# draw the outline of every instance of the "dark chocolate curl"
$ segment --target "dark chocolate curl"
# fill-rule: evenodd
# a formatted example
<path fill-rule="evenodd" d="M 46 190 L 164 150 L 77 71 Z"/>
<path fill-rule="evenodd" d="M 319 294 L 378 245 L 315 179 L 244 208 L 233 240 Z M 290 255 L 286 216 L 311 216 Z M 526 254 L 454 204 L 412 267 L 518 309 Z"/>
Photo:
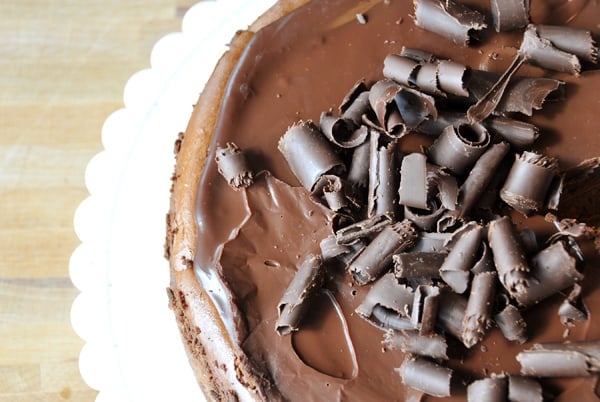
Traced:
<path fill-rule="evenodd" d="M 377 215 L 354 223 L 338 230 L 335 234 L 338 244 L 345 245 L 350 245 L 355 243 L 362 239 L 369 239 L 374 237 L 386 227 L 390 225 L 392 221 L 390 217 L 386 215 Z"/>
<path fill-rule="evenodd" d="M 462 323 L 464 319 L 467 305 L 467 300 L 463 297 L 451 291 L 446 291 L 441 293 L 441 298 L 438 309 L 437 323 L 441 329 L 457 338 L 457 339 L 462 340 Z"/>
<path fill-rule="evenodd" d="M 544 207 L 550 187 L 557 173 L 557 159 L 530 152 L 525 151 L 520 155 L 515 156 L 515 161 L 512 166 L 508 176 L 501 190 L 500 195 L 501 199 L 513 208 L 527 216 L 535 213 L 539 211 Z"/>
<path fill-rule="evenodd" d="M 410 48 L 403 46 L 399 55 L 403 57 L 411 59 L 419 63 L 433 63 L 437 61 L 437 57 L 433 54 L 429 52 L 420 49 Z"/>
<path fill-rule="evenodd" d="M 327 112 L 322 112 L 320 119 L 320 128 L 324 135 L 334 144 L 342 148 L 354 148 L 363 143 L 364 143 L 368 135 L 368 128 L 365 126 L 358 126 L 351 120 L 334 116 Z"/>
<path fill-rule="evenodd" d="M 339 112 L 343 115 L 348 111 L 357 100 L 360 97 L 366 93 L 368 94 L 368 88 L 363 79 L 357 81 L 345 96 L 341 103 L 339 107 Z M 362 111 L 358 116 L 360 122 L 360 117 L 363 113 Z M 348 118 L 348 116 L 343 116 L 344 118 Z M 367 101 L 367 109 L 368 107 L 368 98 Z"/>
<path fill-rule="evenodd" d="M 503 113 L 517 112 L 528 116 L 532 116 L 534 110 L 540 110 L 547 99 L 550 99 L 551 95 L 553 100 L 560 100 L 564 93 L 563 88 L 565 82 L 554 79 L 542 77 L 530 78 L 524 78 L 522 77 L 511 80 L 503 96 L 496 107 L 496 112 Z"/>
<path fill-rule="evenodd" d="M 417 88 L 426 93 L 442 97 L 446 95 L 440 88 L 440 85 L 438 71 L 438 63 L 427 62 L 422 64 L 418 70 L 416 74 L 415 84 Z"/>
<path fill-rule="evenodd" d="M 505 375 L 492 375 L 492 377 L 479 380 L 472 382 L 467 388 L 467 402 L 503 402 L 507 401 L 508 391 L 508 381 Z"/>
<path fill-rule="evenodd" d="M 425 155 L 420 153 L 412 153 L 403 157 L 401 166 L 401 170 L 399 192 L 399 204 L 421 209 L 428 209 L 427 178 L 427 159 Z"/>
<path fill-rule="evenodd" d="M 308 191 L 312 191 L 319 180 L 322 176 L 329 173 L 338 174 L 342 173 L 345 169 L 344 164 L 334 152 L 324 136 L 310 123 L 302 122 L 290 127 L 283 136 L 279 140 L 278 148 L 288 163 L 291 170 L 301 183 Z"/>
<path fill-rule="evenodd" d="M 580 62 L 576 55 L 562 50 L 554 46 L 550 40 L 541 37 L 539 33 L 536 25 L 529 24 L 523 36 L 523 41 L 519 50 L 519 54 L 526 61 L 544 68 L 576 75 L 579 75 L 581 68 Z"/>
<path fill-rule="evenodd" d="M 470 277 L 470 271 L 477 259 L 479 249 L 482 241 L 483 227 L 475 222 L 471 222 L 464 228 L 458 234 L 457 240 L 451 241 L 452 245 L 449 252 L 440 269 L 440 276 L 455 292 L 461 294 L 465 292 L 468 286 Z"/>
<path fill-rule="evenodd" d="M 468 97 L 469 93 L 465 86 L 465 77 L 469 70 L 467 66 L 450 60 L 442 60 L 437 65 L 437 79 L 440 89 L 445 92 L 454 95 L 464 97 Z"/>
<path fill-rule="evenodd" d="M 481 254 L 479 259 L 474 265 L 471 271 L 474 275 L 477 274 L 492 271 L 496 271 L 493 262 L 493 258 L 491 250 L 487 244 L 484 240 L 481 244 Z"/>
<path fill-rule="evenodd" d="M 349 203 L 348 199 L 346 197 L 342 180 L 338 176 L 330 175 L 324 175 L 325 182 L 322 188 L 323 196 L 329 207 L 332 211 L 339 211 L 348 207 Z"/>
<path fill-rule="evenodd" d="M 445 259 L 446 253 L 438 252 L 432 252 L 414 251 L 412 250 L 408 252 L 396 254 L 393 256 L 394 268 L 394 272 L 397 278 L 411 280 L 424 278 L 426 279 L 439 278 L 439 268 Z"/>
<path fill-rule="evenodd" d="M 583 300 L 581 293 L 583 288 L 578 284 L 574 284 L 573 288 L 565 300 L 560 304 L 558 312 L 562 325 L 572 326 L 574 321 L 587 321 L 589 317 L 589 311 Z"/>
<path fill-rule="evenodd" d="M 491 9 L 495 31 L 500 32 L 509 31 L 526 27 L 529 22 L 529 0 L 491 0 Z"/>
<path fill-rule="evenodd" d="M 321 256 L 315 255 L 308 255 L 305 259 L 287 288 L 278 305 L 278 309 L 279 317 L 275 328 L 280 335 L 286 335 L 299 329 L 299 324 L 307 310 L 308 306 L 307 300 L 322 286 L 325 278 L 325 273 Z"/>
<path fill-rule="evenodd" d="M 434 98 L 426 94 L 410 88 L 401 87 L 394 98 L 397 107 L 404 124 L 409 130 L 413 130 L 425 121 L 437 118 L 437 111 Z"/>
<path fill-rule="evenodd" d="M 474 31 L 482 30 L 487 27 L 484 16 L 478 12 L 451 0 L 414 0 L 415 12 L 415 25 L 443 36 L 451 40 L 458 45 L 467 46 L 470 41 Z"/>
<path fill-rule="evenodd" d="M 428 209 L 418 209 L 405 206 L 404 209 L 404 217 L 410 220 L 418 227 L 423 230 L 430 230 L 435 229 L 437 222 L 443 215 L 446 210 L 436 199 L 431 199 L 428 204 Z"/>
<path fill-rule="evenodd" d="M 217 164 L 218 172 L 222 175 L 231 187 L 236 190 L 250 186 L 254 180 L 254 175 L 252 171 L 249 167 L 244 152 L 233 143 L 229 142 L 225 147 L 217 147 L 215 159 Z"/>
<path fill-rule="evenodd" d="M 363 189 L 367 188 L 369 179 L 370 151 L 370 145 L 369 141 L 365 141 L 365 142 L 355 148 L 354 148 L 347 177 L 346 178 L 347 182 L 355 189 Z"/>
<path fill-rule="evenodd" d="M 459 218 L 463 218 L 469 214 L 486 189 L 492 177 L 497 173 L 497 169 L 507 153 L 510 147 L 506 142 L 493 144 L 493 145 L 481 155 L 473 167 L 470 171 L 468 176 L 460 188 L 457 215 Z"/>
<path fill-rule="evenodd" d="M 521 149 L 531 147 L 539 136 L 539 128 L 532 124 L 518 120 L 500 116 L 491 116 L 482 123 L 491 133 L 499 136 L 504 140 L 511 144 L 514 148 Z"/>
<path fill-rule="evenodd" d="M 480 124 L 471 125 L 463 124 L 456 126 L 449 126 L 445 128 L 442 134 L 428 149 L 428 155 L 432 162 L 438 165 L 447 167 L 452 172 L 458 175 L 464 174 L 476 161 L 485 150 L 490 142 L 490 136 L 486 129 Z"/>
<path fill-rule="evenodd" d="M 369 102 L 377 118 L 379 128 L 383 131 L 392 136 L 402 137 L 406 132 L 404 123 L 395 103 L 395 96 L 402 88 L 393 81 L 388 79 L 385 79 L 374 83 L 369 92 Z"/>
<path fill-rule="evenodd" d="M 414 299 L 414 291 L 409 287 L 399 282 L 391 272 L 384 275 L 374 283 L 364 300 L 356 309 L 356 313 L 373 325 L 383 329 L 390 329 L 390 323 L 403 325 L 407 328 L 412 329 L 412 324 L 409 317 Z"/>
<path fill-rule="evenodd" d="M 353 249 L 347 245 L 342 245 L 338 244 L 335 236 L 333 234 L 323 239 L 320 243 L 320 247 L 323 260 L 326 261 L 344 254 L 350 253 Z"/>
<path fill-rule="evenodd" d="M 561 217 L 577 218 L 579 220 L 600 228 L 600 210 L 596 201 L 600 198 L 600 157 L 596 157 L 585 160 L 575 167 L 567 170 L 564 176 L 564 182 L 557 214 Z"/>
<path fill-rule="evenodd" d="M 517 307 L 510 303 L 508 296 L 504 294 L 501 294 L 498 299 L 501 306 L 498 313 L 493 317 L 496 323 L 505 338 L 510 341 L 516 341 L 521 344 L 527 342 L 526 323 L 522 316 L 520 311 Z"/>
<path fill-rule="evenodd" d="M 415 82 L 417 72 L 420 66 L 420 64 L 413 59 L 394 54 L 389 54 L 384 60 L 384 64 L 383 73 L 384 77 L 391 79 L 402 85 L 409 86 L 413 86 Z"/>
<path fill-rule="evenodd" d="M 437 286 L 421 285 L 416 288 L 411 316 L 411 320 L 413 327 L 419 330 L 419 334 L 424 335 L 428 335 L 434 332 L 437 317 L 440 294 L 439 288 Z"/>
<path fill-rule="evenodd" d="M 472 281 L 470 294 L 467 305 L 462 327 L 462 338 L 463 342 L 467 347 L 471 347 L 483 340 L 488 328 L 490 327 L 492 319 L 492 312 L 494 301 L 497 275 L 495 271 L 489 271 L 476 274 Z"/>
<path fill-rule="evenodd" d="M 529 275 L 530 269 L 520 243 L 515 229 L 509 217 L 505 216 L 492 221 L 489 225 L 488 232 L 488 241 L 493 253 L 494 261 L 498 275 L 499 280 L 512 297 L 516 298 L 527 293 L 527 289 L 529 286 Z"/>
<path fill-rule="evenodd" d="M 534 344 L 533 348 L 523 351 L 516 356 L 521 365 L 521 373 L 524 375 L 530 375 L 536 377 L 586 377 L 600 372 L 600 341 L 577 341 L 579 342 L 559 343 Z"/>
<path fill-rule="evenodd" d="M 531 262 L 532 268 L 530 275 L 529 286 L 526 291 L 515 295 L 515 298 L 520 305 L 525 306 L 529 306 L 537 303 L 549 297 L 562 290 L 570 287 L 583 280 L 583 275 L 578 269 L 577 259 L 569 251 L 569 247 L 567 242 L 557 241 L 538 253 L 533 257 Z"/>
<path fill-rule="evenodd" d="M 416 241 L 415 246 L 411 250 L 411 252 L 445 252 L 444 250 L 446 245 L 450 240 L 452 236 L 452 233 L 424 232 L 422 232 Z"/>
<path fill-rule="evenodd" d="M 539 382 L 532 378 L 512 375 L 508 377 L 508 400 L 511 402 L 543 402 L 544 398 L 543 397 L 542 388 Z"/>
<path fill-rule="evenodd" d="M 451 382 L 453 374 L 452 369 L 447 368 L 423 358 L 417 357 L 407 356 L 398 371 L 402 379 L 403 384 L 432 396 L 443 397 L 449 397 L 451 394 Z"/>
<path fill-rule="evenodd" d="M 385 227 L 357 257 L 349 265 L 349 270 L 353 275 L 356 282 L 360 285 L 364 285 L 378 278 L 385 270 L 391 266 L 393 255 L 413 246 L 417 235 L 417 231 L 412 222 L 405 220 Z"/>
<path fill-rule="evenodd" d="M 387 144 L 380 144 L 380 135 L 376 132 L 372 132 L 370 142 L 370 155 L 369 176 L 368 197 L 367 214 L 369 217 L 375 215 L 387 214 L 391 216 L 395 215 L 397 208 L 397 191 L 398 187 L 397 160 L 396 149 L 397 151 L 397 142 L 393 141 Z"/>
<path fill-rule="evenodd" d="M 536 25 L 537 32 L 539 36 L 550 41 L 556 48 L 568 53 L 574 54 L 575 56 L 593 63 L 597 63 L 598 49 L 594 40 L 592 34 L 589 30 L 565 26 L 541 25 Z"/>
<path fill-rule="evenodd" d="M 398 331 L 390 330 L 385 333 L 383 343 L 384 347 L 393 350 L 400 350 L 405 353 L 429 357 L 435 359 L 440 359 L 447 360 L 447 343 L 444 337 L 436 334 L 426 335 L 421 335 L 415 331 Z"/>

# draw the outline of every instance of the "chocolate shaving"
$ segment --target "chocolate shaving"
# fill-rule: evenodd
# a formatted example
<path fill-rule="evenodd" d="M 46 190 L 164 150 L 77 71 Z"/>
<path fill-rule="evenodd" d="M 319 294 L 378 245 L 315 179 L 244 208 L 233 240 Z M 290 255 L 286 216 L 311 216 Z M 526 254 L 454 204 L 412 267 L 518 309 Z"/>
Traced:
<path fill-rule="evenodd" d="M 488 234 L 488 241 L 493 253 L 494 263 L 501 283 L 511 296 L 516 298 L 526 294 L 529 286 L 529 275 L 530 269 L 519 241 L 518 236 L 511 220 L 506 215 L 489 223 Z"/>
<path fill-rule="evenodd" d="M 472 166 L 490 143 L 490 136 L 486 129 L 480 124 L 469 125 L 465 124 L 460 124 L 457 126 L 449 126 L 445 128 L 442 134 L 427 150 L 429 157 L 433 163 L 446 167 L 453 173 L 460 175 L 466 172 L 468 168 Z"/>
<path fill-rule="evenodd" d="M 362 189 L 367 188 L 369 179 L 370 151 L 370 141 L 366 141 L 352 150 L 353 151 L 348 173 L 346 180 L 353 188 Z"/>
<path fill-rule="evenodd" d="M 503 402 L 507 401 L 508 391 L 508 380 L 506 376 L 502 375 L 493 375 L 489 378 L 486 378 L 472 382 L 467 388 L 467 402 Z"/>
<path fill-rule="evenodd" d="M 449 397 L 451 394 L 451 383 L 453 374 L 453 370 L 440 365 L 420 357 L 411 356 L 407 356 L 398 371 L 402 379 L 403 384 L 410 387 L 421 391 L 429 395 L 440 397 Z"/>
<path fill-rule="evenodd" d="M 325 138 L 311 122 L 301 122 L 290 127 L 283 136 L 279 140 L 278 148 L 288 163 L 291 170 L 301 183 L 308 191 L 312 191 L 319 180 L 323 175 L 331 173 L 338 175 L 345 170 L 344 164 L 335 153 Z"/>
<path fill-rule="evenodd" d="M 587 30 L 573 27 L 548 25 L 536 25 L 537 32 L 540 37 L 549 40 L 556 48 L 565 52 L 573 54 L 581 59 L 586 60 L 592 63 L 597 63 L 598 49 L 591 32 Z"/>
<path fill-rule="evenodd" d="M 242 188 L 246 188 L 252 184 L 254 180 L 254 174 L 248 165 L 244 152 L 233 143 L 229 142 L 225 147 L 217 147 L 215 159 L 218 172 L 224 177 L 227 182 L 234 190 L 238 190 Z"/>
<path fill-rule="evenodd" d="M 345 194 L 343 183 L 340 177 L 333 175 L 324 175 L 322 178 L 325 182 L 322 187 L 323 196 L 328 206 L 331 210 L 336 212 L 348 208 L 349 202 Z"/>
<path fill-rule="evenodd" d="M 521 365 L 521 373 L 524 375 L 530 375 L 536 377 L 586 377 L 600 372 L 600 341 L 577 341 L 579 342 L 559 343 L 534 344 L 532 348 L 521 352 L 516 357 Z"/>
<path fill-rule="evenodd" d="M 452 40 L 456 45 L 467 46 L 472 38 L 475 31 L 480 31 L 487 27 L 484 15 L 461 4 L 450 0 L 414 0 L 415 12 L 414 16 L 416 25 L 424 29 L 438 34 Z"/>
<path fill-rule="evenodd" d="M 470 294 L 467 305 L 462 327 L 462 339 L 464 344 L 469 348 L 480 342 L 484 337 L 487 332 L 487 329 L 491 326 L 493 303 L 495 295 L 496 281 L 497 275 L 495 271 L 480 272 L 474 276 L 472 281 Z"/>
<path fill-rule="evenodd" d="M 369 217 L 375 215 L 387 214 L 391 216 L 395 215 L 397 207 L 397 157 L 396 152 L 397 146 L 397 142 L 393 141 L 386 144 L 380 142 L 380 135 L 376 132 L 372 132 L 370 142 L 370 153 L 369 176 L 368 197 L 367 214 Z"/>
<path fill-rule="evenodd" d="M 490 182 L 492 177 L 497 173 L 497 169 L 500 164 L 509 150 L 509 144 L 502 142 L 494 144 L 480 156 L 473 167 L 470 171 L 466 179 L 460 188 L 457 212 L 457 217 L 462 218 L 468 215 L 486 189 Z"/>
<path fill-rule="evenodd" d="M 421 285 L 416 288 L 414 297 L 413 308 L 411 314 L 411 321 L 414 328 L 419 330 L 419 335 L 428 335 L 434 332 L 437 316 L 440 292 L 438 286 Z"/>
<path fill-rule="evenodd" d="M 437 61 L 437 57 L 431 53 L 420 49 L 410 48 L 403 46 L 399 55 L 403 57 L 411 59 L 419 63 L 433 63 Z"/>
<path fill-rule="evenodd" d="M 492 133 L 499 136 L 517 149 L 523 149 L 532 146 L 537 138 L 539 137 L 539 128 L 532 124 L 518 120 L 500 116 L 491 116 L 485 120 L 482 124 Z"/>
<path fill-rule="evenodd" d="M 468 67 L 462 64 L 449 60 L 442 60 L 437 65 L 437 79 L 440 89 L 447 93 L 463 97 L 468 97 L 469 93 L 465 86 L 465 80 L 466 76 L 469 71 Z"/>
<path fill-rule="evenodd" d="M 363 143 L 364 143 L 368 135 L 368 128 L 365 126 L 358 126 L 352 120 L 334 116 L 327 112 L 321 113 L 320 122 L 320 128 L 324 135 L 334 144 L 342 148 L 354 148 Z"/>
<path fill-rule="evenodd" d="M 394 268 L 394 272 L 397 278 L 409 280 L 427 278 L 425 279 L 439 278 L 439 268 L 442 264 L 446 256 L 446 253 L 438 252 L 431 252 L 415 251 L 411 250 L 410 252 L 396 254 L 393 256 Z"/>
<path fill-rule="evenodd" d="M 529 0 L 491 0 L 491 9 L 495 30 L 498 32 L 510 31 L 526 27 L 529 22 Z"/>
<path fill-rule="evenodd" d="M 523 36 L 523 41 L 519 50 L 519 54 L 523 59 L 529 63 L 537 65 L 544 68 L 576 75 L 580 75 L 581 65 L 577 56 L 573 54 L 555 47 L 551 41 L 541 36 L 537 25 L 529 24 Z"/>
<path fill-rule="evenodd" d="M 374 283 L 363 301 L 356 309 L 356 313 L 365 319 L 370 323 L 382 329 L 388 329 L 393 326 L 396 329 L 403 329 L 401 327 L 413 329 L 410 319 L 410 313 L 414 299 L 414 291 L 409 287 L 399 282 L 392 273 L 387 273 Z"/>
<path fill-rule="evenodd" d="M 558 213 L 560 217 L 567 217 L 576 218 L 591 225 L 600 226 L 600 211 L 596 200 L 600 199 L 600 157 L 584 160 L 577 166 L 566 171 L 564 177 L 563 189 L 560 198 Z"/>
<path fill-rule="evenodd" d="M 358 99 L 360 97 L 366 93 L 368 94 L 368 88 L 363 79 L 357 81 L 344 97 L 339 107 L 339 111 L 345 119 L 350 117 L 345 115 L 352 106 Z M 363 113 L 362 112 L 358 114 L 358 118 L 357 122 L 360 122 L 360 117 Z M 367 108 L 369 107 L 367 101 Z"/>
<path fill-rule="evenodd" d="M 420 153 L 412 153 L 403 157 L 401 166 L 401 170 L 399 192 L 399 204 L 407 206 L 422 209 L 428 209 L 427 178 L 427 160 L 426 156 Z"/>
<path fill-rule="evenodd" d="M 420 65 L 418 62 L 410 58 L 394 54 L 389 54 L 384 60 L 384 64 L 383 73 L 384 77 L 391 79 L 402 85 L 409 86 L 414 86 L 416 79 L 416 74 L 419 69 Z"/>
<path fill-rule="evenodd" d="M 439 76 L 438 63 L 426 62 L 421 65 L 416 74 L 416 77 L 414 83 L 420 90 L 426 93 L 442 97 L 446 95 L 440 88 Z"/>
<path fill-rule="evenodd" d="M 530 78 L 519 77 L 510 81 L 506 90 L 499 102 L 495 110 L 500 113 L 513 112 L 521 113 L 528 116 L 532 116 L 534 110 L 540 110 L 547 99 L 560 100 L 564 97 L 564 82 L 554 79 L 542 77 Z"/>
<path fill-rule="evenodd" d="M 522 316 L 520 311 L 517 307 L 510 303 L 508 296 L 504 294 L 500 294 L 497 300 L 501 306 L 498 313 L 494 316 L 494 320 L 505 338 L 510 341 L 516 341 L 521 344 L 525 343 L 527 340 L 527 332 L 526 334 L 527 327 L 526 323 Z"/>
<path fill-rule="evenodd" d="M 415 331 L 398 331 L 390 330 L 385 333 L 383 343 L 384 347 L 393 350 L 400 350 L 405 353 L 428 357 L 434 359 L 440 359 L 447 360 L 447 343 L 444 337 L 436 334 L 426 335 L 421 335 Z"/>
<path fill-rule="evenodd" d="M 392 222 L 391 218 L 386 215 L 377 215 L 354 223 L 338 230 L 335 234 L 338 244 L 345 245 L 350 245 L 355 243 L 362 239 L 372 238 L 381 232 L 385 227 L 389 226 Z"/>
<path fill-rule="evenodd" d="M 425 121 L 431 118 L 435 120 L 437 117 L 437 111 L 434 98 L 416 90 L 404 87 L 401 87 L 394 97 L 395 102 L 403 122 L 407 129 L 411 130 L 416 128 Z"/>
<path fill-rule="evenodd" d="M 301 321 L 307 310 L 308 305 L 307 301 L 322 285 L 325 279 L 325 273 L 321 256 L 315 255 L 308 255 L 296 273 L 294 277 L 288 286 L 278 305 L 278 311 L 279 317 L 276 324 L 276 329 L 279 335 L 286 335 L 298 330 Z"/>
<path fill-rule="evenodd" d="M 535 379 L 521 376 L 510 375 L 508 378 L 508 400 L 511 402 L 543 402 L 544 398 L 542 391 L 542 388 L 539 382 Z"/>
<path fill-rule="evenodd" d="M 441 329 L 462 341 L 462 323 L 464 320 L 467 304 L 467 300 L 463 297 L 451 291 L 446 291 L 441 293 L 441 299 L 438 308 L 437 324 Z"/>
<path fill-rule="evenodd" d="M 422 123 L 417 129 L 419 133 L 434 137 L 440 136 L 446 127 L 451 126 L 457 126 L 460 124 L 464 124 L 469 123 L 464 113 L 458 112 L 451 112 L 443 110 L 438 110 L 438 118 L 435 120 L 428 120 Z"/>
<path fill-rule="evenodd" d="M 474 275 L 481 273 L 492 271 L 496 271 L 493 262 L 493 258 L 491 250 L 485 241 L 482 241 L 481 246 L 481 254 L 479 260 L 476 261 L 471 271 Z"/>
<path fill-rule="evenodd" d="M 589 311 L 583 300 L 581 293 L 582 291 L 582 287 L 576 283 L 566 298 L 559 307 L 558 312 L 562 324 L 568 326 L 573 326 L 575 321 L 587 321 L 589 317 Z"/>
<path fill-rule="evenodd" d="M 451 240 L 452 234 L 450 233 L 426 232 L 421 232 L 420 235 L 416 241 L 415 246 L 411 250 L 411 252 L 440 252 L 444 249 L 446 244 Z"/>
<path fill-rule="evenodd" d="M 547 298 L 564 289 L 572 286 L 583 279 L 583 275 L 578 269 L 577 259 L 569 252 L 569 247 L 566 242 L 561 241 L 557 241 L 544 249 L 534 256 L 531 261 L 532 269 L 530 275 L 529 286 L 526 291 L 515 295 L 515 298 L 520 305 L 525 306 L 529 306 L 537 303 Z"/>
<path fill-rule="evenodd" d="M 417 233 L 416 229 L 410 221 L 405 220 L 385 227 L 349 265 L 349 270 L 353 275 L 356 282 L 360 285 L 364 285 L 378 278 L 387 268 L 391 266 L 393 255 L 413 246 Z"/>
<path fill-rule="evenodd" d="M 333 234 L 324 238 L 320 243 L 320 248 L 323 260 L 326 261 L 337 257 L 344 254 L 350 253 L 353 249 L 347 245 L 338 244 L 337 240 L 334 234 Z"/>
<path fill-rule="evenodd" d="M 428 230 L 435 229 L 436 224 L 443 215 L 446 210 L 437 199 L 433 198 L 428 200 L 428 209 L 421 209 L 404 206 L 404 217 L 410 220 L 418 227 L 423 230 Z"/>
<path fill-rule="evenodd" d="M 369 102 L 374 112 L 377 119 L 377 123 L 376 127 L 393 137 L 402 137 L 406 132 L 406 128 L 395 102 L 395 96 L 402 88 L 390 79 L 384 79 L 375 83 L 371 88 L 369 94 Z"/>
<path fill-rule="evenodd" d="M 476 260 L 478 251 L 482 242 L 483 227 L 475 222 L 471 222 L 464 227 L 457 236 L 457 240 L 450 241 L 452 245 L 449 252 L 440 268 L 440 276 L 455 292 L 461 294 L 465 292 L 468 286 L 470 278 L 470 271 Z"/>
<path fill-rule="evenodd" d="M 527 216 L 535 213 L 539 211 L 544 207 L 548 192 L 552 183 L 557 173 L 557 159 L 530 152 L 525 151 L 521 155 L 517 155 L 506 180 L 501 190 L 500 195 L 501 199 L 513 208 Z"/>

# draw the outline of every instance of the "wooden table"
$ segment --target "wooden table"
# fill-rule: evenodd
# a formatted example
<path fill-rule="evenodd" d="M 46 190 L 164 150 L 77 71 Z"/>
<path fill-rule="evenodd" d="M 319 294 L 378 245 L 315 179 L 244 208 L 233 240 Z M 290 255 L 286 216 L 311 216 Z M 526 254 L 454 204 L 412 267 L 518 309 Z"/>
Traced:
<path fill-rule="evenodd" d="M 97 393 L 82 381 L 78 368 L 78 356 L 83 343 L 70 326 L 70 307 L 78 292 L 70 282 L 68 268 L 70 255 L 79 243 L 72 226 L 75 209 L 88 194 L 83 180 L 87 161 L 102 148 L 100 138 L 102 124 L 108 115 L 122 107 L 123 88 L 128 78 L 137 71 L 149 66 L 150 51 L 154 43 L 166 33 L 180 30 L 181 16 L 195 0 L 21 0 L 0 2 L 0 235 L 0 402 L 63 401 L 93 401 Z"/>

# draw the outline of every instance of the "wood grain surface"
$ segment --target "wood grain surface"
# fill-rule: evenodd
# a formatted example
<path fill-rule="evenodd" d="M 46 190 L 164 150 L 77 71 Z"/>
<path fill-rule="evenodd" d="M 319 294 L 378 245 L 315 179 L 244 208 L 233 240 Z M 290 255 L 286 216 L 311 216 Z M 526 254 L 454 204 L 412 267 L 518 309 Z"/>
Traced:
<path fill-rule="evenodd" d="M 128 78 L 137 71 L 149 66 L 150 51 L 154 43 L 167 33 L 180 30 L 182 16 L 195 0 L 21 0 L 0 2 L 0 130 L 0 402 L 63 401 L 93 401 L 97 393 L 84 383 L 79 373 L 78 358 L 83 343 L 70 326 L 70 307 L 77 293 L 69 278 L 68 266 L 70 255 L 79 243 L 72 226 L 75 209 L 88 194 L 84 182 L 85 167 L 90 158 L 101 150 L 100 134 L 103 122 L 112 112 L 122 107 L 123 88 Z"/>

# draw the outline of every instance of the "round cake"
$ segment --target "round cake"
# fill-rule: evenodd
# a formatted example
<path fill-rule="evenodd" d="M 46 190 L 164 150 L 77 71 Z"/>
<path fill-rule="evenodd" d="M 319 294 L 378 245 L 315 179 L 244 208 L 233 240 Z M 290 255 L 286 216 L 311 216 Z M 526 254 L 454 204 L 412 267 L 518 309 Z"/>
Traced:
<path fill-rule="evenodd" d="M 166 250 L 171 269 L 169 296 L 194 372 L 208 400 L 378 401 L 463 400 L 476 401 L 599 401 L 600 322 L 595 315 L 600 307 L 599 253 L 600 195 L 600 76 L 595 39 L 599 32 L 600 5 L 597 1 L 443 0 L 281 0 L 247 29 L 236 34 L 201 94 L 187 128 L 177 142 Z"/>

